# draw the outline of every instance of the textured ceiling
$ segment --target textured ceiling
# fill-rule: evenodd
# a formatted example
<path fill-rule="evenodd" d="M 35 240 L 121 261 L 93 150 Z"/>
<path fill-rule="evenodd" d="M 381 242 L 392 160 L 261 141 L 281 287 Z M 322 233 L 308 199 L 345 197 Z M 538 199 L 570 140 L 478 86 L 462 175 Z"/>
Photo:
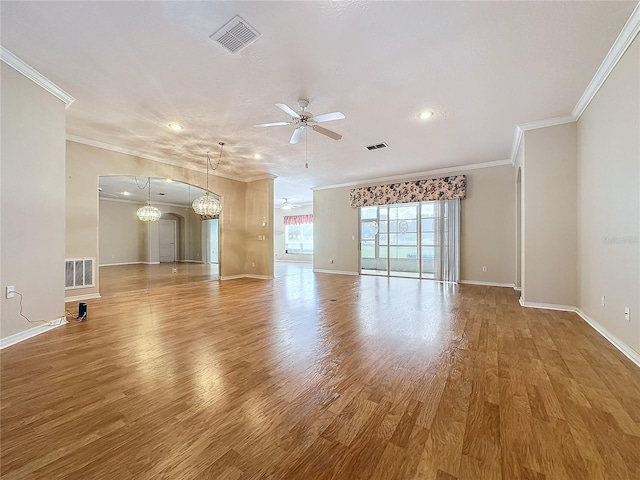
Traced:
<path fill-rule="evenodd" d="M 570 114 L 637 2 L 344 2 L 1 2 L 1 44 L 77 99 L 68 110 L 67 134 L 144 153 L 168 163 L 204 170 L 205 151 L 217 152 L 217 141 L 227 142 L 219 173 L 244 180 L 267 173 L 279 176 L 275 197 L 293 197 L 294 202 L 306 201 L 307 188 L 504 159 L 509 157 L 516 124 Z M 284 102 L 295 109 L 297 98 L 309 98 L 311 113 L 344 112 L 346 119 L 322 125 L 343 135 L 338 142 L 312 131 L 296 145 L 289 145 L 292 126 L 257 129 L 252 124 L 290 119 L 273 104 Z M 228 54 L 208 37 L 238 13 L 262 35 L 237 55 Z M 435 117 L 425 122 L 416 117 L 422 109 L 434 110 Z M 369 152 L 363 146 L 387 141 L 388 149 Z M 176 133 L 166 127 L 171 121 L 184 125 L 184 130 Z M 299 198 L 287 193 L 296 189 L 302 192 Z M 303 168 L 307 156 L 310 168 Z"/>

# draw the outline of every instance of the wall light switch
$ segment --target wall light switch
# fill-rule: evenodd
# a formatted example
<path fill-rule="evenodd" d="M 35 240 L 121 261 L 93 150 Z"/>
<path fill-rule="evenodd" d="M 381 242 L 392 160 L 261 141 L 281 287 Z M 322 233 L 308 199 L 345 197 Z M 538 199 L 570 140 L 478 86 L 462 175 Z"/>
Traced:
<path fill-rule="evenodd" d="M 601 306 L 604 307 L 605 307 L 605 298 L 604 294 L 601 298 Z"/>
<path fill-rule="evenodd" d="M 487 272 L 487 267 L 485 266 L 483 266 L 482 269 L 483 272 Z"/>
<path fill-rule="evenodd" d="M 630 321 L 630 309 L 629 307 L 625 307 L 624 313 L 626 321 Z"/>

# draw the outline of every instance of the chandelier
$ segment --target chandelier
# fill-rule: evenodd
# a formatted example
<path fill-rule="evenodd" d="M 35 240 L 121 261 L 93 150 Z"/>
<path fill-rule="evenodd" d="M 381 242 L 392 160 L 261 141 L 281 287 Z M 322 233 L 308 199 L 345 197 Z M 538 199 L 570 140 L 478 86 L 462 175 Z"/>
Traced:
<path fill-rule="evenodd" d="M 151 194 L 150 189 L 150 177 L 148 177 L 147 185 L 143 186 L 142 189 L 144 189 L 148 184 L 148 200 L 147 205 L 139 208 L 136 212 L 137 217 L 142 221 L 147 222 L 151 222 L 158 221 L 161 216 L 161 211 L 157 208 L 150 205 L 150 198 Z M 137 183 L 137 177 L 136 179 L 136 185 Z"/>
<path fill-rule="evenodd" d="M 200 220 L 218 219 L 222 209 L 222 205 L 219 199 L 210 192 L 208 187 L 209 173 L 209 168 L 211 161 L 209 151 L 206 156 L 207 166 L 206 187 L 206 191 L 204 195 L 197 198 L 193 201 L 192 206 L 195 213 L 200 216 Z M 217 169 L 220 163 L 224 144 L 223 142 L 219 142 L 220 147 L 220 152 L 218 161 L 216 167 L 212 167 L 212 170 Z"/>

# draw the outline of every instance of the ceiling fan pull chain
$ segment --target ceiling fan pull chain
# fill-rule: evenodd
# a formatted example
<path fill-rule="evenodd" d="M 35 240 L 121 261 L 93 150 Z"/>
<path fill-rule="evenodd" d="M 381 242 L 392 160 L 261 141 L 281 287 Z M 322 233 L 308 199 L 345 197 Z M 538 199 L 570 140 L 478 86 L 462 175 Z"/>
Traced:
<path fill-rule="evenodd" d="M 308 163 L 308 129 L 305 129 L 305 168 L 307 169 L 309 168 Z"/>

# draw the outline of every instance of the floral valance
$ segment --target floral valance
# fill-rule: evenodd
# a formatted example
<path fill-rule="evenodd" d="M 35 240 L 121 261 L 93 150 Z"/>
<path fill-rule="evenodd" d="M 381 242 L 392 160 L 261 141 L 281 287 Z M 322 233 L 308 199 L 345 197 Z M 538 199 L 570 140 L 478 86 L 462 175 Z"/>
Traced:
<path fill-rule="evenodd" d="M 302 215 L 284 216 L 284 225 L 296 225 L 309 224 L 313 224 L 313 214 L 305 214 L 307 215 Z"/>
<path fill-rule="evenodd" d="M 355 188 L 350 190 L 350 201 L 351 207 L 357 207 L 407 203 L 454 199 L 464 199 L 466 195 L 466 175 L 447 177 L 367 187 Z"/>

